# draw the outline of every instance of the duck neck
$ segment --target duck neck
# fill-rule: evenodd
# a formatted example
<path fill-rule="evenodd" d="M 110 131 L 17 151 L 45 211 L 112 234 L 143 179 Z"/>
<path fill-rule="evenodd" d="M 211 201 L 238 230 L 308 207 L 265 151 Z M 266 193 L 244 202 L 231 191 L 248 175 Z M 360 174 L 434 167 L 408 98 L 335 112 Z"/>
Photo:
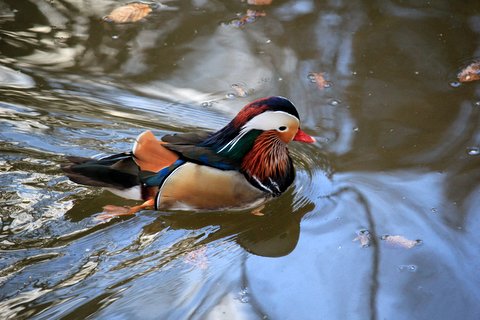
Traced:
<path fill-rule="evenodd" d="M 241 168 L 242 172 L 250 183 L 259 189 L 272 195 L 277 196 L 284 192 L 290 186 L 294 179 L 295 174 L 292 160 L 291 160 L 286 143 L 280 140 L 276 133 L 272 131 L 265 131 L 258 136 L 254 141 L 253 145 L 249 152 L 242 158 Z"/>

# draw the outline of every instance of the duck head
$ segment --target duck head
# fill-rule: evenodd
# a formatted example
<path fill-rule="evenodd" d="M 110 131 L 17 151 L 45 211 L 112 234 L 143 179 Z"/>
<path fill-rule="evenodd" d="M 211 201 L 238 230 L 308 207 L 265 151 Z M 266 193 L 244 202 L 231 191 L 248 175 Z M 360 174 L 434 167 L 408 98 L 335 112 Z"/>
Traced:
<path fill-rule="evenodd" d="M 242 157 L 253 144 L 251 143 L 263 132 L 269 132 L 285 143 L 296 141 L 307 143 L 312 143 L 316 140 L 300 129 L 300 118 L 298 112 L 293 104 L 288 99 L 277 96 L 257 99 L 245 106 L 230 123 L 203 142 L 203 146 L 208 146 L 215 149 L 218 153 L 228 157 Z"/>
<path fill-rule="evenodd" d="M 245 106 L 229 124 L 212 135 L 202 143 L 202 146 L 212 149 L 219 155 L 233 161 L 240 163 L 241 171 L 253 186 L 274 195 L 280 195 L 293 182 L 294 176 L 293 163 L 289 155 L 287 144 L 292 141 L 297 141 L 307 143 L 314 143 L 315 139 L 300 129 L 300 117 L 294 105 L 286 98 L 275 96 L 256 100 Z"/>

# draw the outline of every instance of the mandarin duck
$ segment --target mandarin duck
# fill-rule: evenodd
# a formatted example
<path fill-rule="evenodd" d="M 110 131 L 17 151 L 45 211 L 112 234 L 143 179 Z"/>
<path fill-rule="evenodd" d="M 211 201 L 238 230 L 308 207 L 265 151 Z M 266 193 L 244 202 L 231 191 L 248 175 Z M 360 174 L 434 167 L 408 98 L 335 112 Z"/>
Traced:
<path fill-rule="evenodd" d="M 133 214 L 142 209 L 202 210 L 239 209 L 256 206 L 270 197 L 280 196 L 292 183 L 295 175 L 293 163 L 286 145 L 293 140 L 312 144 L 316 140 L 300 129 L 300 117 L 294 105 L 286 98 L 275 96 L 256 100 L 244 106 L 234 119 L 219 131 L 211 133 L 187 133 L 167 135 L 157 140 L 151 131 L 145 131 L 138 136 L 131 151 L 96 159 L 77 157 L 68 157 L 70 164 L 62 165 L 62 169 L 73 182 L 85 185 L 103 187 L 117 195 L 125 198 L 145 201 L 142 205 L 130 207 L 105 206 L 104 211 L 112 216 Z"/>

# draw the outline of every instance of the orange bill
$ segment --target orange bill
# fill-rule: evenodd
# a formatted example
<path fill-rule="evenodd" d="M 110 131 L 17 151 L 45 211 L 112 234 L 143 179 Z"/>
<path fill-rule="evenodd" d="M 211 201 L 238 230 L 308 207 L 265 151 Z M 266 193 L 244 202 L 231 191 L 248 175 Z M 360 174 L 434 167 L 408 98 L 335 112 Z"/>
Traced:
<path fill-rule="evenodd" d="M 307 134 L 303 131 L 300 129 L 299 128 L 294 138 L 293 137 L 293 141 L 297 141 L 307 143 L 313 143 L 317 140 L 311 136 Z"/>

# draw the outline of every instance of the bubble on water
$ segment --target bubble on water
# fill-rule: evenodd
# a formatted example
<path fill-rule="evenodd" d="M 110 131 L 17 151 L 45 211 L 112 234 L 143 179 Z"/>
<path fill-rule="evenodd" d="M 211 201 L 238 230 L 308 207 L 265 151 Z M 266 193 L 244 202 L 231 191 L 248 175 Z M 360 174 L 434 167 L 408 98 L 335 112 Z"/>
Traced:
<path fill-rule="evenodd" d="M 316 77 L 314 73 L 310 72 L 307 76 L 307 78 L 311 81 L 309 82 L 316 83 Z"/>
<path fill-rule="evenodd" d="M 437 213 L 438 211 L 438 209 L 434 207 L 432 208 L 431 209 L 432 214 L 433 213 Z"/>
<path fill-rule="evenodd" d="M 340 103 L 340 101 L 335 99 L 333 99 L 332 101 L 331 99 L 330 105 L 334 106 L 338 106 Z"/>
<path fill-rule="evenodd" d="M 474 104 L 474 106 L 479 107 L 480 105 L 480 101 L 476 101 Z"/>
<path fill-rule="evenodd" d="M 211 101 L 204 101 L 206 102 L 202 102 L 201 105 L 201 106 L 205 108 L 209 108 L 213 106 L 213 102 Z"/>
<path fill-rule="evenodd" d="M 412 264 L 413 265 L 399 265 L 398 268 L 400 271 L 415 272 L 417 271 L 417 266 Z"/>
<path fill-rule="evenodd" d="M 118 35 L 114 35 L 113 34 L 112 39 L 117 40 L 115 39 L 119 39 L 119 36 Z"/>
<path fill-rule="evenodd" d="M 245 85 L 241 84 L 232 84 L 231 86 L 235 91 L 235 96 L 240 97 L 246 97 L 254 90 L 251 90 L 247 89 Z"/>
<path fill-rule="evenodd" d="M 353 128 L 354 133 L 355 132 L 358 132 L 360 130 L 358 129 L 360 128 L 357 127 Z"/>
<path fill-rule="evenodd" d="M 454 88 L 457 88 L 461 86 L 461 83 L 458 81 L 453 81 L 449 83 L 450 86 Z"/>
<path fill-rule="evenodd" d="M 468 147 L 467 150 L 467 154 L 471 156 L 476 156 L 480 154 L 480 148 L 478 147 Z"/>
<path fill-rule="evenodd" d="M 239 295 L 238 300 L 243 303 L 248 303 L 249 301 L 249 295 L 248 288 L 244 287 L 246 288 L 242 288 L 239 292 Z"/>
<path fill-rule="evenodd" d="M 266 40 L 267 45 L 268 44 L 272 42 L 269 38 L 268 40 Z"/>
<path fill-rule="evenodd" d="M 236 94 L 232 93 L 227 93 L 226 96 L 227 99 L 234 99 L 236 98 Z"/>

